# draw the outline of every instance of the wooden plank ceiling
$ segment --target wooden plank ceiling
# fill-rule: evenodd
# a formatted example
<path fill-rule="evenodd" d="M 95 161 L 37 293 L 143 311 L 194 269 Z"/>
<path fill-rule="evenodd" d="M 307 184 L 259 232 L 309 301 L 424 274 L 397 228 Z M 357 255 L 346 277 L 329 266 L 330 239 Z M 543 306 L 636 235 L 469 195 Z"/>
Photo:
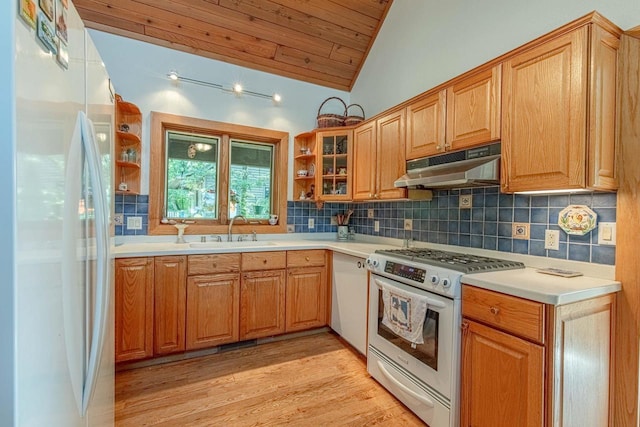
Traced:
<path fill-rule="evenodd" d="M 242 66 L 342 90 L 351 89 L 393 0 L 73 0 L 87 28 L 92 28 Z"/>

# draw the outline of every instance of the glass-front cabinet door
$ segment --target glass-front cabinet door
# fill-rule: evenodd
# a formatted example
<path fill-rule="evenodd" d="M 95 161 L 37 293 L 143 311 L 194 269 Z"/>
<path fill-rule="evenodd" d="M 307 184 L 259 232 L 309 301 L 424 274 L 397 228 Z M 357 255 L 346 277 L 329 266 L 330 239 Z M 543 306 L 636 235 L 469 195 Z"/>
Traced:
<path fill-rule="evenodd" d="M 320 158 L 321 170 L 319 189 L 319 199 L 324 200 L 351 200 L 351 178 L 353 174 L 352 167 L 352 130 L 344 130 L 318 132 L 317 137 L 318 157 Z"/>

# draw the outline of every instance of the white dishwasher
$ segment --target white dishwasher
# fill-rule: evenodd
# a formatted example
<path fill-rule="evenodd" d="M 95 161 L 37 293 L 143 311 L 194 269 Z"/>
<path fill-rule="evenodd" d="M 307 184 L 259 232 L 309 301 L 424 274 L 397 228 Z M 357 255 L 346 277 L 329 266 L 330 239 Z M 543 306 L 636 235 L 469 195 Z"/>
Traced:
<path fill-rule="evenodd" d="M 334 252 L 333 257 L 332 287 L 331 328 L 361 353 L 366 356 L 367 343 L 368 271 L 365 267 L 365 259 L 357 257 Z"/>

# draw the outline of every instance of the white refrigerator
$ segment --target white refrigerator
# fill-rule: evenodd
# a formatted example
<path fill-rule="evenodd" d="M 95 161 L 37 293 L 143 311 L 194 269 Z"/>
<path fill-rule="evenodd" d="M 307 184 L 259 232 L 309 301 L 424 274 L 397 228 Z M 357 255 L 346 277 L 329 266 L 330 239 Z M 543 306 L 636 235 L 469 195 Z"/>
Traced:
<path fill-rule="evenodd" d="M 0 229 L 0 341 L 0 426 L 113 426 L 114 373 L 113 334 L 113 284 L 110 248 L 112 241 L 111 161 L 113 148 L 113 103 L 110 82 L 102 61 L 71 2 L 66 17 L 69 59 L 67 68 L 59 64 L 38 39 L 34 31 L 19 15 L 19 0 L 0 2 L 0 166 Z"/>

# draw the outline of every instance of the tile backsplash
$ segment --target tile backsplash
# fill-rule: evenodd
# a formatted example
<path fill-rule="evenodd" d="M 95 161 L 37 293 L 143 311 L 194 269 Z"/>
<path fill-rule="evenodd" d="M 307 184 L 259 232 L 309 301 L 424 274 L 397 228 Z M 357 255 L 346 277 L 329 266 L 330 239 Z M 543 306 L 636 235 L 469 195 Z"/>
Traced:
<path fill-rule="evenodd" d="M 497 186 L 469 189 L 435 191 L 432 201 L 400 201 L 353 203 L 326 203 L 322 209 L 317 209 L 314 203 L 302 201 L 288 201 L 287 224 L 293 225 L 296 233 L 321 232 L 337 232 L 337 225 L 331 224 L 333 216 L 344 213 L 348 209 L 354 210 L 349 226 L 358 234 L 362 234 L 495 250 L 610 265 L 615 265 L 615 246 L 598 245 L 597 228 L 583 236 L 568 235 L 557 226 L 559 212 L 570 204 L 587 205 L 598 214 L 598 222 L 616 222 L 616 193 L 586 193 L 566 195 L 521 195 L 501 194 Z M 115 235 L 146 235 L 148 222 L 148 195 L 126 195 L 116 194 L 115 199 L 115 214 L 122 214 L 123 225 L 115 225 Z M 558 251 L 544 249 L 545 229 L 560 230 L 560 246 Z M 529 240 L 512 238 L 512 231 L 514 222 L 530 224 Z M 127 230 L 127 217 L 137 216 L 142 218 L 142 230 Z M 472 208 L 459 209 L 459 199 L 460 195 L 472 194 Z M 404 219 L 412 219 L 412 231 L 404 230 Z M 314 219 L 314 228 L 308 228 L 310 218 Z M 375 221 L 379 221 L 379 232 L 374 230 Z M 369 209 L 373 209 L 373 218 L 367 218 Z"/>
<path fill-rule="evenodd" d="M 587 205 L 598 214 L 598 222 L 616 222 L 616 193 L 586 193 L 566 195 L 522 195 L 500 194 L 497 186 L 468 189 L 435 191 L 432 201 L 404 201 L 353 203 L 326 203 L 322 210 L 316 209 L 315 204 L 302 201 L 289 201 L 287 224 L 294 224 L 296 232 L 328 232 L 337 231 L 337 227 L 331 224 L 331 217 L 348 209 L 355 209 L 349 225 L 358 234 L 362 234 L 487 249 L 610 265 L 615 265 L 615 246 L 598 245 L 597 228 L 583 236 L 568 235 L 557 226 L 559 212 L 570 204 Z M 545 229 L 560 230 L 560 241 L 559 250 L 544 250 Z M 528 240 L 516 239 L 511 236 L 514 222 L 530 224 L 530 235 Z M 472 208 L 459 209 L 460 194 L 472 194 Z M 412 231 L 404 230 L 404 219 L 412 219 Z M 311 230 L 307 227 L 309 218 L 314 218 L 315 227 Z M 368 209 L 373 209 L 373 218 L 367 218 Z M 379 221 L 379 232 L 374 231 L 375 221 Z"/>

